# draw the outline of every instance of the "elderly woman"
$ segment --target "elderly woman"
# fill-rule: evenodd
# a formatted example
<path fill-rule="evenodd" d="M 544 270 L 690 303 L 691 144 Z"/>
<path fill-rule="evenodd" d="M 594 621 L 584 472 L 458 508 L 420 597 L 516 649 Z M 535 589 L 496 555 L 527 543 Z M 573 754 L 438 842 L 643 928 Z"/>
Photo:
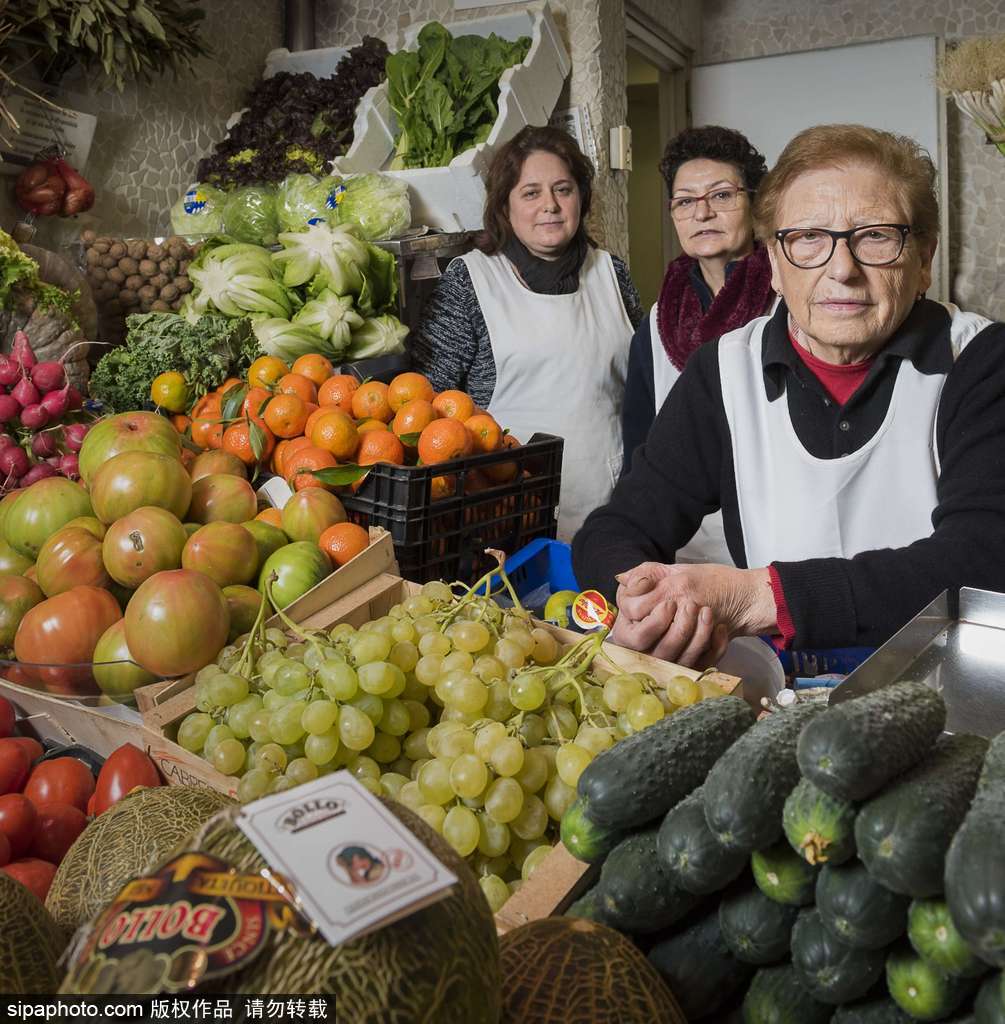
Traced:
<path fill-rule="evenodd" d="M 595 246 L 584 226 L 592 198 L 593 168 L 568 134 L 553 128 L 526 127 L 498 151 L 489 170 L 483 232 L 474 251 L 452 262 L 429 300 L 412 343 L 413 359 L 438 390 L 461 388 L 522 441 L 537 431 L 565 437 L 558 536 L 569 540 L 589 512 L 607 502 L 621 469 L 622 446 L 619 428 L 630 340 L 644 313 L 624 262 Z"/>
<path fill-rule="evenodd" d="M 1005 590 L 1005 330 L 977 315 L 925 299 L 939 229 L 934 167 L 912 140 L 852 124 L 806 129 L 790 142 L 758 191 L 754 224 L 768 247 L 775 289 L 783 298 L 776 311 L 697 350 L 659 415 L 647 441 L 607 506 L 592 515 L 574 541 L 574 566 L 580 583 L 618 596 L 615 639 L 626 646 L 690 664 L 716 659 L 730 636 L 774 633 L 796 648 L 878 645 L 943 590 L 964 585 Z M 721 507 L 733 565 L 673 565 L 673 554 L 706 514 Z"/>

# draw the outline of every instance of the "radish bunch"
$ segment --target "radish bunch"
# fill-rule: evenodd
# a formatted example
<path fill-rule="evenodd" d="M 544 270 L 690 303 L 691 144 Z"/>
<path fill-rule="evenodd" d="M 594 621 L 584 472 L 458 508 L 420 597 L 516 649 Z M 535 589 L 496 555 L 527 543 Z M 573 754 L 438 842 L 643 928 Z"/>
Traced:
<path fill-rule="evenodd" d="M 11 354 L 0 354 L 0 494 L 13 488 L 27 486 L 39 479 L 60 474 L 76 480 L 79 476 L 77 455 L 88 428 L 86 423 L 62 423 L 68 415 L 83 408 L 83 395 L 69 384 L 61 361 L 38 362 L 31 348 L 27 334 L 19 331 L 15 336 Z"/>

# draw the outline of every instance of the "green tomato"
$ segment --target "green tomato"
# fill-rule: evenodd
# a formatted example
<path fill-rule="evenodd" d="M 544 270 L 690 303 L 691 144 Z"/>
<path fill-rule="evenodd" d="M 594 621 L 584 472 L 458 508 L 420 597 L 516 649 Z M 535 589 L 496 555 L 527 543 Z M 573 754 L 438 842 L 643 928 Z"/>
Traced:
<path fill-rule="evenodd" d="M 262 593 L 268 593 L 267 584 L 271 579 L 271 595 L 277 607 L 284 608 L 300 597 L 331 573 L 333 565 L 327 554 L 314 543 L 305 541 L 291 543 L 273 553 L 265 562 L 259 578 L 259 588 Z"/>

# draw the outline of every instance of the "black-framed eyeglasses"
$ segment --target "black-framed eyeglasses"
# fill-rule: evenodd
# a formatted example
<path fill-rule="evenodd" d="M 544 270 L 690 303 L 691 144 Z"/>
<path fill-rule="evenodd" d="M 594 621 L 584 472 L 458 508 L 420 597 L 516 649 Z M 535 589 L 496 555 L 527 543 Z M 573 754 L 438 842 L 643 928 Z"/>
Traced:
<path fill-rule="evenodd" d="M 843 231 L 812 227 L 790 228 L 775 231 L 774 236 L 781 245 L 782 251 L 790 263 L 800 269 L 814 269 L 825 265 L 833 255 L 838 239 L 846 240 L 852 257 L 860 264 L 868 266 L 883 266 L 893 263 L 900 257 L 912 228 L 907 224 L 871 224 Z"/>
<path fill-rule="evenodd" d="M 753 191 L 744 187 L 734 186 L 720 186 L 702 195 L 696 196 L 685 195 L 672 198 L 670 202 L 670 208 L 671 216 L 676 220 L 685 220 L 693 217 L 699 202 L 706 201 L 711 211 L 718 212 L 728 212 L 737 208 L 740 204 L 741 195 Z"/>

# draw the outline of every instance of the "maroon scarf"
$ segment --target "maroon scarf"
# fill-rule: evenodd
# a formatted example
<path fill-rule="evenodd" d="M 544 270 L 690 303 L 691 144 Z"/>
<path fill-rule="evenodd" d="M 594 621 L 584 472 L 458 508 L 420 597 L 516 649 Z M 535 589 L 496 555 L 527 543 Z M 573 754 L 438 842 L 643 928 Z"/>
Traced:
<path fill-rule="evenodd" d="M 774 300 L 768 256 L 763 245 L 757 245 L 749 255 L 738 262 L 727 277 L 723 286 L 706 312 L 702 312 L 700 300 L 689 279 L 695 259 L 684 253 L 668 265 L 658 301 L 657 320 L 661 341 L 669 359 L 678 370 L 682 370 L 691 354 L 703 344 L 733 330 L 766 313 Z"/>

